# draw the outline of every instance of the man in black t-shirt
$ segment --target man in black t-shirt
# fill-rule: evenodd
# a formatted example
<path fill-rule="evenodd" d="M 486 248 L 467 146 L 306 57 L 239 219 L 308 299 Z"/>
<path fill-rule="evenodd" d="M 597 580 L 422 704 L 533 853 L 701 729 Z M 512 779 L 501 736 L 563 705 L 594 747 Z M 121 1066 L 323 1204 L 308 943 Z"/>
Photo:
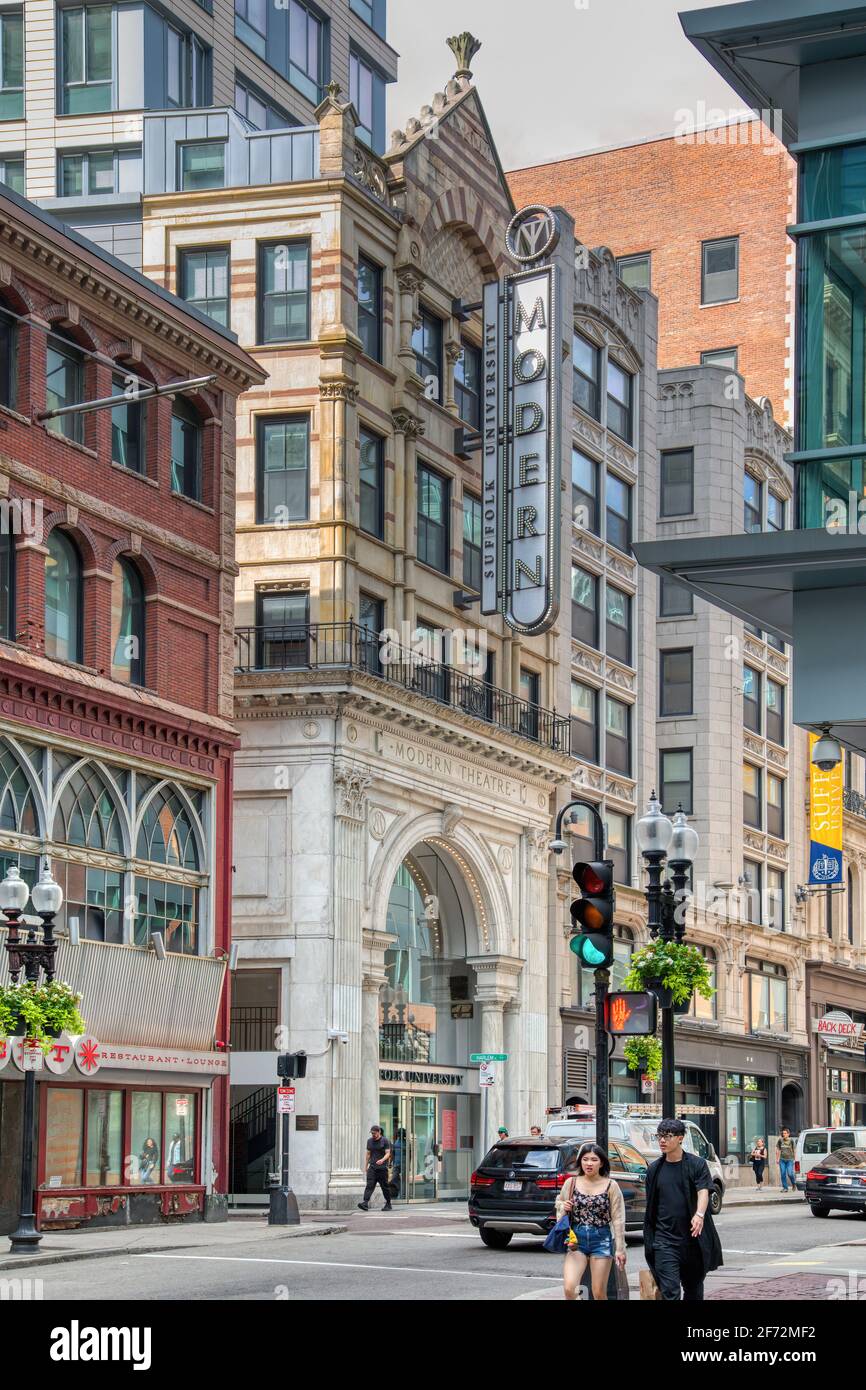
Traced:
<path fill-rule="evenodd" d="M 662 1156 L 649 1166 L 646 1183 L 645 1254 L 664 1301 L 678 1301 L 682 1295 L 683 1301 L 703 1301 L 705 1273 L 722 1264 L 721 1247 L 707 1208 L 712 1184 L 706 1161 L 696 1155 L 682 1152 L 686 1126 L 679 1119 L 662 1119 L 657 1131 Z"/>
<path fill-rule="evenodd" d="M 366 1145 L 366 1165 L 367 1181 L 362 1201 L 356 1205 L 363 1211 L 369 1210 L 369 1202 L 378 1184 L 381 1188 L 384 1199 L 384 1211 L 391 1211 L 391 1205 L 388 1182 L 388 1166 L 391 1154 L 390 1142 L 384 1136 L 380 1125 L 372 1125 L 371 1136 Z"/>

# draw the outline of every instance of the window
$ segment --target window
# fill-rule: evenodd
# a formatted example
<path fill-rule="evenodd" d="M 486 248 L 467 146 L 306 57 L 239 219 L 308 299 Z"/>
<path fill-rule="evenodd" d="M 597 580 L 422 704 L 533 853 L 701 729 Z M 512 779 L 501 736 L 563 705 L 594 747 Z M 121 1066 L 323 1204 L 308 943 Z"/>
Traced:
<path fill-rule="evenodd" d="M 539 674 L 521 667 L 519 675 L 519 697 L 528 707 L 522 708 L 519 713 L 519 732 L 526 737 L 537 739 L 539 731 L 538 709 L 540 696 L 540 678 Z"/>
<path fill-rule="evenodd" d="M 366 58 L 356 51 L 351 51 L 349 60 L 350 82 L 350 99 L 359 116 L 359 123 L 356 129 L 357 136 L 375 152 L 381 154 L 385 148 L 385 81 L 381 75 Z"/>
<path fill-rule="evenodd" d="M 481 383 L 481 354 L 480 349 L 462 339 L 460 355 L 455 364 L 454 375 L 454 393 L 460 419 L 477 431 L 481 428 L 481 407 L 480 403 Z"/>
<path fill-rule="evenodd" d="M 83 658 L 83 580 L 81 560 L 77 548 L 69 537 L 55 528 L 48 537 L 48 553 L 45 559 L 45 655 L 51 658 L 64 661 L 81 662 Z"/>
<path fill-rule="evenodd" d="M 626 664 L 631 664 L 631 597 L 608 582 L 606 589 L 606 650 L 608 655 Z"/>
<path fill-rule="evenodd" d="M 705 351 L 700 354 L 700 364 L 725 368 L 734 372 L 738 371 L 738 351 L 735 347 Z"/>
<path fill-rule="evenodd" d="M 767 500 L 767 530 L 780 531 L 785 530 L 785 502 L 770 491 L 768 491 Z"/>
<path fill-rule="evenodd" d="M 785 815 L 784 800 L 785 784 L 784 779 L 778 777 L 771 773 L 767 773 L 767 832 L 779 839 L 784 839 L 785 833 Z"/>
<path fill-rule="evenodd" d="M 163 1121 L 163 1094 L 155 1091 L 130 1092 L 131 1130 L 131 1159 L 129 1179 L 130 1185 L 154 1185 L 162 1182 Z"/>
<path fill-rule="evenodd" d="M 83 399 L 84 371 L 82 354 L 70 342 L 49 336 L 46 357 L 46 410 L 50 411 L 81 403 Z M 66 414 L 47 421 L 46 425 L 49 430 L 76 442 L 81 442 L 83 434 L 83 417 L 78 414 Z"/>
<path fill-rule="evenodd" d="M 748 666 L 743 667 L 743 720 L 744 726 L 757 734 L 761 734 L 761 674 Z"/>
<path fill-rule="evenodd" d="M 118 398 L 120 403 L 112 407 L 111 418 L 112 461 L 120 466 L 140 474 L 145 472 L 144 420 L 145 416 L 145 405 L 128 393 L 127 377 L 114 376 L 112 380 L 112 395 Z"/>
<path fill-rule="evenodd" d="M 26 192 L 25 179 L 25 159 L 23 155 L 7 155 L 0 158 L 0 180 L 15 192 L 23 196 Z"/>
<path fill-rule="evenodd" d="M 361 591 L 359 595 L 359 612 L 358 625 L 361 630 L 360 635 L 361 647 L 364 669 L 376 674 L 381 674 L 382 668 L 380 649 L 380 635 L 384 626 L 384 602 Z"/>
<path fill-rule="evenodd" d="M 607 371 L 607 427 L 629 444 L 632 439 L 632 413 L 633 377 L 608 358 Z"/>
<path fill-rule="evenodd" d="M 745 824 L 757 829 L 762 829 L 762 823 L 761 770 L 753 765 L 744 762 L 743 767 L 743 819 Z"/>
<path fill-rule="evenodd" d="M 21 119 L 24 115 L 24 36 L 22 11 L 13 11 L 0 14 L 0 120 Z"/>
<path fill-rule="evenodd" d="M 165 1183 L 192 1183 L 196 1176 L 195 1148 L 196 1126 L 196 1103 L 197 1097 L 195 1093 L 177 1093 L 165 1092 L 166 1149 L 164 1177 Z"/>
<path fill-rule="evenodd" d="M 84 1090 L 65 1086 L 47 1086 L 46 1091 L 46 1132 L 44 1144 L 45 1179 L 53 1186 L 81 1187 L 84 1126 Z"/>
<path fill-rule="evenodd" d="M 787 976 L 783 966 L 767 962 L 751 961 L 747 960 L 747 978 L 750 996 L 749 1013 L 750 1029 L 787 1032 Z"/>
<path fill-rule="evenodd" d="M 756 533 L 762 531 L 762 500 L 763 486 L 747 472 L 744 476 L 744 530 L 748 533 Z"/>
<path fill-rule="evenodd" d="M 630 534 L 631 488 L 614 475 L 608 472 L 606 476 L 606 541 L 625 553 L 631 553 Z"/>
<path fill-rule="evenodd" d="M 230 249 L 225 246 L 182 250 L 179 254 L 178 278 L 181 297 L 224 327 L 229 327 L 230 301 Z"/>
<path fill-rule="evenodd" d="M 135 876 L 137 906 L 134 931 L 134 945 L 147 946 L 154 931 L 161 933 L 167 950 L 187 954 L 195 954 L 199 919 L 199 889 L 172 881 Z"/>
<path fill-rule="evenodd" d="M 571 629 L 573 637 L 594 648 L 598 648 L 598 581 L 596 577 L 576 565 L 572 565 L 571 577 L 572 581 Z"/>
<path fill-rule="evenodd" d="M 123 1157 L 123 1091 L 100 1087 L 86 1090 L 87 1136 L 85 1182 L 88 1186 L 115 1186 L 124 1182 Z"/>
<path fill-rule="evenodd" d="M 661 803 L 666 815 L 671 816 L 680 806 L 687 815 L 693 814 L 693 749 L 665 750 L 660 751 L 659 778 Z"/>
<path fill-rule="evenodd" d="M 450 572 L 449 557 L 450 538 L 449 533 L 450 483 L 425 465 L 419 463 L 417 476 L 418 488 L 417 515 L 418 539 L 418 560 L 446 574 Z"/>
<path fill-rule="evenodd" d="M 325 79 L 325 27 L 323 21 L 298 0 L 290 0 L 289 11 L 289 81 L 316 106 L 320 102 Z"/>
<path fill-rule="evenodd" d="M 689 616 L 693 615 L 693 595 L 691 590 L 676 581 L 663 576 L 660 581 L 660 617 Z"/>
<path fill-rule="evenodd" d="M 783 685 L 768 677 L 766 681 L 766 737 L 780 746 L 785 746 L 785 689 Z"/>
<path fill-rule="evenodd" d="M 309 447 L 310 417 L 306 415 L 291 416 L 258 416 L 256 421 L 257 467 L 257 525 L 282 525 L 309 519 Z"/>
<path fill-rule="evenodd" d="M 310 334 L 310 242 L 287 242 L 285 243 L 260 245 L 258 263 L 258 336 L 261 343 L 309 340 Z"/>
<path fill-rule="evenodd" d="M 651 286 L 651 253 L 647 252 L 618 258 L 616 262 L 617 275 L 629 288 L 637 290 L 649 290 Z"/>
<path fill-rule="evenodd" d="M 465 589 L 477 592 L 481 589 L 481 571 L 482 507 L 480 499 L 464 492 L 463 501 L 463 584 Z"/>
<path fill-rule="evenodd" d="M 235 34 L 251 49 L 264 59 L 267 55 L 267 0 L 235 0 Z"/>
<path fill-rule="evenodd" d="M 309 594 L 305 591 L 275 592 L 258 592 L 256 596 L 257 669 L 291 669 L 306 666 L 309 660 Z"/>
<path fill-rule="evenodd" d="M 184 104 L 184 64 L 183 60 L 184 44 L 184 35 L 168 25 L 165 30 L 166 56 L 166 99 L 168 105 L 178 107 Z"/>
<path fill-rule="evenodd" d="M 673 451 L 664 451 L 661 455 L 661 488 L 660 517 L 671 517 L 691 514 L 694 510 L 694 454 L 692 448 Z"/>
<path fill-rule="evenodd" d="M 234 108 L 257 130 L 273 129 L 284 129 L 298 124 L 297 120 L 254 89 L 241 75 L 236 73 L 235 84 Z"/>
<path fill-rule="evenodd" d="M 88 867 L 78 863 L 55 860 L 53 866 L 56 878 L 64 893 L 64 916 L 66 923 L 73 917 L 78 917 L 80 933 L 88 939 L 115 944 L 124 944 L 124 914 L 123 887 L 124 877 L 122 872 Z M 109 849 L 115 853 L 123 853 L 123 846 L 118 833 L 115 844 L 107 838 L 95 847 Z M 85 836 L 81 834 L 76 836 L 76 842 L 85 843 Z M 93 844 L 95 836 L 87 839 Z"/>
<path fill-rule="evenodd" d="M 847 871 L 847 934 L 849 943 L 853 945 L 855 940 L 854 925 L 854 880 L 852 872 L 849 867 Z"/>
<path fill-rule="evenodd" d="M 599 465 L 578 448 L 572 447 L 572 493 L 573 523 L 599 535 L 598 475 Z"/>
<path fill-rule="evenodd" d="M 761 924 L 763 920 L 763 905 L 762 896 L 763 868 L 762 864 L 754 861 L 744 860 L 742 891 L 739 896 L 741 920 L 755 924 Z"/>
<path fill-rule="evenodd" d="M 785 873 L 781 870 L 767 865 L 767 923 L 769 927 L 778 931 L 785 931 Z"/>
<path fill-rule="evenodd" d="M 614 862 L 614 881 L 623 885 L 631 885 L 630 861 L 631 818 L 619 813 L 608 810 L 605 815 L 606 829 L 606 841 L 605 854 Z"/>
<path fill-rule="evenodd" d="M 593 763 L 598 763 L 598 692 L 593 688 L 573 679 L 571 683 L 571 753 Z"/>
<path fill-rule="evenodd" d="M 412 345 L 415 356 L 417 375 L 425 381 L 425 388 L 429 383 L 433 390 L 432 399 L 442 403 L 442 343 L 443 325 L 441 320 L 421 306 L 419 313 L 420 324 L 413 330 Z"/>
<path fill-rule="evenodd" d="M 359 477 L 360 499 L 360 528 L 373 536 L 382 538 L 384 534 L 384 439 L 362 426 L 359 433 L 360 445 L 360 468 Z"/>
<path fill-rule="evenodd" d="M 79 153 L 61 155 L 58 161 L 58 197 L 73 197 L 142 191 L 142 155 L 141 146 L 120 149 L 100 149 Z"/>
<path fill-rule="evenodd" d="M 739 293 L 738 284 L 738 259 L 739 237 L 732 237 L 702 243 L 702 260 L 701 303 L 705 305 L 726 302 L 737 299 Z"/>
<path fill-rule="evenodd" d="M 62 66 L 62 112 L 69 114 L 83 114 L 108 111 L 112 109 L 113 52 L 112 34 L 113 6 L 88 6 L 84 8 L 65 8 L 60 11 Z"/>
<path fill-rule="evenodd" d="M 693 707 L 693 649 L 675 649 L 660 652 L 660 718 L 691 714 Z"/>
<path fill-rule="evenodd" d="M 619 772 L 626 776 L 631 776 L 630 745 L 630 706 L 606 694 L 605 700 L 606 721 L 605 765 L 610 770 Z"/>
<path fill-rule="evenodd" d="M 209 141 L 181 145 L 179 150 L 180 166 L 180 188 L 185 191 L 191 191 L 223 187 L 225 182 L 225 141 Z"/>
<path fill-rule="evenodd" d="M 11 314 L 5 313 L 0 307 L 0 404 L 14 409 L 16 398 L 16 372 L 17 362 L 16 339 L 16 321 Z"/>
<path fill-rule="evenodd" d="M 15 547 L 13 535 L 7 530 L 0 533 L 0 636 L 8 640 L 15 640 L 16 635 L 15 616 Z"/>
<path fill-rule="evenodd" d="M 710 999 L 706 999 L 695 991 L 692 995 L 689 1007 L 689 1016 L 702 1021 L 712 1021 L 716 1016 L 717 987 L 718 983 L 716 958 L 715 953 L 710 947 L 698 944 L 698 948 L 703 956 L 707 967 L 714 992 Z"/>
<path fill-rule="evenodd" d="M 358 316 L 358 333 L 366 355 L 376 361 L 382 361 L 382 269 L 362 255 L 359 255 L 357 278 Z"/>
<path fill-rule="evenodd" d="M 600 352 L 597 347 L 579 334 L 573 333 L 573 365 L 574 369 L 573 396 L 574 402 L 593 418 L 599 421 L 600 417 Z"/>
<path fill-rule="evenodd" d="M 201 474 L 202 428 L 195 410 L 182 400 L 176 399 L 172 405 L 171 428 L 171 488 L 173 492 L 201 502 Z"/>

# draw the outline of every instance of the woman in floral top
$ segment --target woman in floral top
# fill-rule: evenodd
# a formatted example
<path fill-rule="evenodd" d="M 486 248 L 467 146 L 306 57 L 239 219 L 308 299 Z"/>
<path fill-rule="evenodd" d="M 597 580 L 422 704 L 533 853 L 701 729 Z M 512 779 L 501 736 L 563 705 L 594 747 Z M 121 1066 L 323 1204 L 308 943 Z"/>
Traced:
<path fill-rule="evenodd" d="M 609 1274 L 613 1257 L 620 1269 L 624 1268 L 626 1260 L 624 1199 L 618 1185 L 610 1176 L 610 1162 L 604 1150 L 595 1144 L 586 1144 L 578 1152 L 576 1173 L 565 1181 L 556 1203 L 557 1218 L 568 1212 L 571 1222 L 571 1244 L 565 1256 L 563 1275 L 564 1295 L 567 1300 L 577 1300 L 581 1280 L 589 1262 L 593 1300 L 606 1300 Z"/>

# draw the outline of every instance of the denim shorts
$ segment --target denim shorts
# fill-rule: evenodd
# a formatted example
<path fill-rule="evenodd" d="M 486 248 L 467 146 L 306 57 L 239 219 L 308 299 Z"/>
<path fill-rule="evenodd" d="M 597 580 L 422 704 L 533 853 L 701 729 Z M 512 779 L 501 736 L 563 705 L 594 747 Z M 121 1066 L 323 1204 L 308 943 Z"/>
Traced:
<path fill-rule="evenodd" d="M 577 1238 L 577 1246 L 571 1248 L 576 1252 L 588 1257 L 605 1258 L 612 1258 L 614 1254 L 613 1238 L 610 1226 L 575 1225 L 573 1229 Z"/>

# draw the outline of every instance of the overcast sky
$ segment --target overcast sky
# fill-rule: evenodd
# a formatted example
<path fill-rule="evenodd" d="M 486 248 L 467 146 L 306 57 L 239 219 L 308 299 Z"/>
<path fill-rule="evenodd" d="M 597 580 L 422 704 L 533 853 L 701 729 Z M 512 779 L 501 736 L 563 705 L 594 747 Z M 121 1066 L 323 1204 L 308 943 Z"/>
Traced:
<path fill-rule="evenodd" d="M 467 29 L 483 42 L 471 69 L 506 170 L 603 146 L 620 144 L 673 131 L 688 108 L 702 124 L 699 103 L 728 112 L 740 111 L 743 104 L 684 37 L 677 15 L 679 10 L 705 8 L 719 0 L 388 0 L 388 39 L 400 55 L 398 83 L 389 90 L 388 135 L 427 104 L 453 73 L 455 65 L 444 39 Z"/>

